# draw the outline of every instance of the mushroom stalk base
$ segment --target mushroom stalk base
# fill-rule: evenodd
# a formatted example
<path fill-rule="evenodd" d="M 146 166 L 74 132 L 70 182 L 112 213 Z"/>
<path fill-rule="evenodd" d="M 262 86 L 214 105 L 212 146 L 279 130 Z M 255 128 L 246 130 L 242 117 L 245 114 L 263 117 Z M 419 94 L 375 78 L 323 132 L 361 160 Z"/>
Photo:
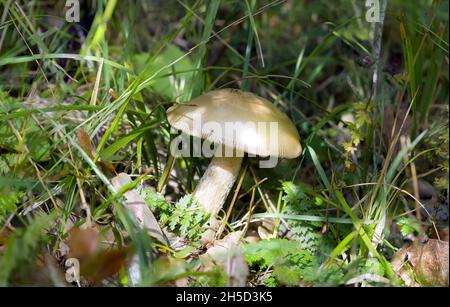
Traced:
<path fill-rule="evenodd" d="M 206 212 L 210 213 L 212 218 L 216 216 L 222 207 L 237 177 L 243 158 L 241 157 L 214 157 L 210 163 L 206 171 L 200 180 L 193 194 L 194 199 L 202 206 Z"/>

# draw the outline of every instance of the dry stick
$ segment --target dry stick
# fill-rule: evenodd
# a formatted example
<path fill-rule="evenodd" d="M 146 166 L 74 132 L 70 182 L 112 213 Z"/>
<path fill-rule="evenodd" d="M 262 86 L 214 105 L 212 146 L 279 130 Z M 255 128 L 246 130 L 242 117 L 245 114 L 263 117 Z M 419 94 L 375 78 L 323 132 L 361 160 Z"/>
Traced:
<path fill-rule="evenodd" d="M 72 152 L 70 143 L 67 145 L 70 157 L 72 161 L 72 165 L 76 171 L 76 181 L 78 188 L 80 196 L 81 204 L 81 209 L 85 211 L 86 215 L 86 222 L 88 227 L 91 228 L 92 226 L 92 217 L 89 205 L 88 204 L 85 197 L 84 190 L 82 189 L 82 185 L 80 180 L 79 177 L 79 173 L 78 168 L 75 167 L 75 160 Z M 61 131 L 61 130 L 58 129 L 58 132 L 62 138 L 64 136 Z"/>
<path fill-rule="evenodd" d="M 244 179 L 247 172 L 248 164 L 247 164 L 244 169 L 241 175 L 236 188 L 231 202 L 226 215 L 225 219 L 223 220 L 221 225 L 218 231 L 217 230 L 216 238 L 220 238 L 221 235 L 224 229 L 231 214 L 231 212 L 237 199 L 240 189 Z"/>
<path fill-rule="evenodd" d="M 377 98 L 378 92 L 380 62 L 382 42 L 382 37 L 384 25 L 385 16 L 385 12 L 387 5 L 387 0 L 384 0 L 382 6 L 380 10 L 380 23 L 374 23 L 374 27 L 377 27 L 378 29 L 373 38 L 374 40 L 373 45 L 375 62 L 373 74 L 372 76 L 373 86 L 371 95 L 374 99 Z"/>
<path fill-rule="evenodd" d="M 373 37 L 372 45 L 374 52 L 375 62 L 374 69 L 372 77 L 372 90 L 366 104 L 364 111 L 367 111 L 372 99 L 376 99 L 378 94 L 378 86 L 379 76 L 380 60 L 382 41 L 382 35 L 384 26 L 385 12 L 387 5 L 387 0 L 383 0 L 383 5 L 380 12 L 380 24 L 377 23 L 373 24 L 374 28 L 373 33 L 377 35 L 377 39 L 375 42 L 375 35 Z M 369 205 L 369 209 L 365 212 L 370 212 L 373 203 L 375 199 L 375 197 L 378 192 L 379 186 L 377 185 L 371 199 Z M 381 175 L 379 179 L 380 184 L 383 176 L 383 171 L 388 170 L 384 166 L 388 166 L 384 164 L 383 168 Z M 378 31 L 379 32 L 375 33 L 375 29 L 378 25 Z M 372 142 L 375 142 L 374 137 Z"/>
<path fill-rule="evenodd" d="M 245 192 L 240 195 L 238 199 L 240 199 L 246 195 L 250 192 L 254 192 L 253 191 L 256 187 L 260 185 L 267 180 L 268 180 L 267 176 L 266 178 L 264 178 L 260 180 L 255 184 L 252 186 Z"/>
<path fill-rule="evenodd" d="M 378 89 L 380 61 L 382 42 L 382 36 L 383 32 L 385 15 L 385 11 L 387 6 L 387 0 L 384 0 L 380 13 L 380 23 L 373 24 L 373 34 L 374 34 L 373 38 L 372 45 L 374 52 L 375 61 L 374 70 L 372 76 L 372 90 L 369 97 L 365 107 L 365 111 L 367 111 L 372 99 L 376 100 L 378 95 Z M 373 193 L 369 203 L 368 209 L 366 212 L 369 216 L 375 198 L 378 193 L 379 185 L 377 185 Z M 384 174 L 387 170 L 387 162 L 383 167 L 382 172 L 377 183 L 381 184 Z M 374 31 L 378 28 L 378 32 Z M 374 137 L 372 142 L 375 142 Z M 404 89 L 406 91 L 406 85 Z M 389 161 L 390 159 L 385 160 Z"/>
<path fill-rule="evenodd" d="M 82 185 L 80 180 L 78 176 L 77 175 L 76 180 L 80 196 L 81 202 L 81 208 L 85 211 L 86 215 L 86 222 L 88 227 L 91 228 L 92 226 L 91 219 L 91 215 L 89 206 L 87 203 L 84 192 L 82 188 Z"/>
<path fill-rule="evenodd" d="M 381 182 L 387 170 L 388 164 L 393 154 L 394 149 L 394 145 L 398 140 L 403 126 L 406 121 L 407 115 L 408 115 L 417 92 L 414 95 L 412 102 L 409 107 L 404 119 L 401 127 L 399 130 L 397 135 L 393 139 L 397 123 L 401 103 L 406 92 L 409 81 L 410 76 L 407 74 L 407 78 L 400 94 L 397 100 L 397 104 L 396 115 L 391 133 L 391 140 L 393 140 L 390 145 L 388 151 L 385 162 L 378 180 L 378 184 L 375 188 L 374 192 L 372 194 L 371 199 L 369 205 L 369 212 L 372 206 L 379 189 Z M 375 66 L 374 76 L 373 82 L 378 82 L 378 78 L 375 77 L 375 72 L 379 73 Z M 371 93 L 371 97 L 366 107 L 367 108 L 373 94 L 378 92 L 374 89 Z M 385 0 L 383 7 L 385 9 L 387 4 Z M 384 11 L 383 9 L 382 14 L 384 20 Z M 377 84 L 373 84 L 373 87 L 376 88 Z"/>
<path fill-rule="evenodd" d="M 79 81 L 75 79 L 61 66 L 55 61 L 54 61 L 53 65 L 58 69 L 67 77 L 72 81 L 79 84 Z"/>
<path fill-rule="evenodd" d="M 399 130 L 393 139 L 389 147 L 383 167 L 374 190 L 372 194 L 371 199 L 369 205 L 369 210 L 366 212 L 370 212 L 376 197 L 382 184 L 382 182 L 386 173 L 391 159 L 394 152 L 395 145 L 398 141 L 402 132 L 405 122 L 414 102 L 417 92 L 416 92 L 406 112 Z M 404 95 L 406 91 L 407 82 L 406 81 L 402 91 L 398 97 L 398 106 L 400 105 Z M 393 129 L 391 133 L 393 135 L 395 131 L 395 127 L 399 117 L 399 113 L 398 111 L 394 121 Z"/>
<path fill-rule="evenodd" d="M 79 187 L 79 192 L 81 200 L 81 207 L 86 213 L 86 222 L 89 228 L 92 228 L 92 217 L 91 213 L 90 208 L 87 203 L 84 192 L 81 185 L 79 178 L 79 171 L 75 163 L 75 161 L 71 147 L 70 143 L 68 143 L 67 146 L 70 158 L 71 159 L 67 162 L 75 169 L 77 186 Z M 55 251 L 59 248 L 60 241 L 59 239 L 55 241 L 54 250 Z M 64 135 L 58 126 L 57 133 L 63 140 L 64 136 Z M 60 155 L 64 156 L 64 152 L 60 149 L 58 147 L 58 151 L 62 154 Z M 33 118 L 34 118 L 36 122 L 38 120 L 36 119 L 33 114 Z M 70 215 L 69 214 L 68 219 L 70 219 Z M 40 124 L 38 126 L 42 127 Z"/>
<path fill-rule="evenodd" d="M 433 169 L 429 170 L 428 171 L 417 175 L 417 178 L 420 179 L 428 176 L 434 173 L 442 170 L 443 168 L 444 167 L 440 166 Z"/>
<path fill-rule="evenodd" d="M 415 202 L 416 212 L 416 217 L 419 222 L 422 219 L 421 214 L 420 205 L 418 201 L 420 198 L 420 194 L 418 181 L 417 174 L 416 165 L 414 161 L 413 160 L 410 164 L 411 174 L 413 185 L 413 189 L 414 195 L 416 198 Z M 406 146 L 410 146 L 411 141 L 409 137 L 407 137 L 406 142 Z"/>
<path fill-rule="evenodd" d="M 90 105 L 96 105 L 96 100 L 97 100 L 100 82 L 101 76 L 104 60 L 102 59 L 99 64 L 96 79 L 92 93 L 90 101 Z"/>
<path fill-rule="evenodd" d="M 253 187 L 250 201 L 249 206 L 248 216 L 246 226 L 245 224 L 244 229 L 242 232 L 242 236 L 240 237 L 243 237 L 246 233 L 248 229 L 251 222 L 252 213 L 253 209 L 254 199 L 255 197 L 256 187 Z"/>
<path fill-rule="evenodd" d="M 384 0 L 383 5 L 381 9 L 380 16 L 380 23 L 373 23 L 373 31 L 371 32 L 372 38 L 372 47 L 374 51 L 374 70 L 372 76 L 372 89 L 366 103 L 364 110 L 366 112 L 372 100 L 377 98 L 378 92 L 379 73 L 381 52 L 383 30 L 384 26 L 385 12 L 387 5 L 387 0 Z M 378 28 L 378 32 L 375 33 L 376 28 Z"/>

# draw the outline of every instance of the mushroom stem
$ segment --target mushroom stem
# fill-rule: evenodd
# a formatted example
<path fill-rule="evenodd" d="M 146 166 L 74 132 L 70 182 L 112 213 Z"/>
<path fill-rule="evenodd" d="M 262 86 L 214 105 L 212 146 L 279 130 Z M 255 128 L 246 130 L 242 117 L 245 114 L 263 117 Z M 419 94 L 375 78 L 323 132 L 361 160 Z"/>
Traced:
<path fill-rule="evenodd" d="M 243 158 L 241 157 L 219 157 L 215 156 L 210 163 L 206 171 L 200 180 L 193 194 L 194 199 L 202 206 L 206 212 L 210 213 L 212 218 L 214 218 L 222 207 L 237 177 Z"/>

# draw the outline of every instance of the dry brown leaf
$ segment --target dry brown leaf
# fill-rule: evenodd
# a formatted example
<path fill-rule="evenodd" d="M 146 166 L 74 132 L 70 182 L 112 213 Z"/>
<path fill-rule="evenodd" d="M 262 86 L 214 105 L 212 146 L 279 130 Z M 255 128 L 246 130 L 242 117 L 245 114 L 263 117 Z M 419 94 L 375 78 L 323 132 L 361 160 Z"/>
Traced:
<path fill-rule="evenodd" d="M 220 259 L 230 251 L 231 249 L 236 248 L 241 246 L 240 240 L 242 233 L 242 231 L 235 231 L 237 232 L 232 232 L 226 235 L 223 239 L 217 240 L 213 243 L 213 246 L 208 249 L 206 253 L 208 255 L 214 260 L 220 262 Z"/>
<path fill-rule="evenodd" d="M 83 128 L 79 128 L 77 131 L 77 142 L 78 144 L 88 156 L 92 159 L 94 158 L 94 154 L 95 152 L 91 139 L 88 134 L 87 134 Z"/>
<path fill-rule="evenodd" d="M 94 228 L 89 228 L 83 229 L 76 227 L 74 227 L 69 231 L 66 243 L 69 249 L 67 254 L 67 258 L 75 258 L 79 260 L 81 265 L 85 264 L 87 262 L 93 258 L 97 253 L 99 249 L 99 233 L 98 229 Z"/>
<path fill-rule="evenodd" d="M 241 253 L 234 252 L 236 253 L 231 254 L 226 263 L 224 268 L 226 273 L 228 276 L 228 286 L 233 287 L 246 287 L 247 280 L 249 273 L 249 269 L 244 255 Z"/>
<path fill-rule="evenodd" d="M 84 277 L 92 283 L 96 284 L 107 278 L 112 276 L 118 272 L 121 268 L 126 267 L 129 262 L 130 258 L 130 249 L 125 247 L 121 248 L 116 248 L 108 250 L 101 251 L 92 259 L 86 265 L 81 268 L 81 273 L 83 277 Z"/>
<path fill-rule="evenodd" d="M 149 235 L 161 242 L 167 245 L 169 244 L 167 239 L 160 227 L 158 222 L 144 200 L 139 194 L 136 190 L 132 189 L 125 192 L 124 195 L 127 201 L 127 207 L 141 225 L 148 231 Z M 125 173 L 120 173 L 112 179 L 112 183 L 115 188 L 119 190 L 124 186 L 132 182 L 131 178 Z"/>
<path fill-rule="evenodd" d="M 78 144 L 85 153 L 93 160 L 95 156 L 95 147 L 92 142 L 91 138 L 89 136 L 82 127 L 77 130 L 77 142 Z M 114 175 L 116 174 L 115 169 L 113 165 L 110 161 L 102 161 L 98 160 L 97 159 L 96 164 L 101 170 L 103 172 L 108 175 Z"/>
<path fill-rule="evenodd" d="M 111 236 L 111 232 L 106 232 L 105 237 L 101 236 L 99 230 L 93 227 L 85 228 L 73 227 L 69 232 L 68 237 L 64 245 L 67 245 L 68 250 L 65 258 L 74 258 L 78 260 L 80 265 L 80 276 L 84 279 L 91 285 L 96 284 L 104 279 L 112 276 L 122 268 L 126 266 L 129 260 L 130 248 L 126 247 L 116 248 L 105 248 L 106 246 L 111 247 L 111 238 L 107 238 Z M 108 244 L 104 244 L 103 240 L 106 238 L 108 239 Z"/>
<path fill-rule="evenodd" d="M 257 231 L 253 230 L 249 230 L 251 231 L 248 231 L 244 239 L 247 243 L 254 243 L 260 240 L 260 237 Z"/>
<path fill-rule="evenodd" d="M 262 240 L 267 239 L 271 237 L 273 233 L 275 228 L 275 224 L 273 219 L 269 218 L 263 220 L 261 226 L 259 226 L 257 230 L 259 235 L 259 236 Z"/>
<path fill-rule="evenodd" d="M 428 234 L 429 238 L 433 239 L 437 239 L 443 241 L 449 242 L 449 227 L 436 227 L 431 226 L 428 230 Z"/>
<path fill-rule="evenodd" d="M 424 243 L 416 241 L 411 245 L 398 251 L 394 256 L 392 260 L 392 265 L 395 271 L 405 282 L 409 286 L 419 286 L 418 280 L 427 285 L 440 286 L 449 286 L 449 243 L 433 239 L 431 239 Z"/>

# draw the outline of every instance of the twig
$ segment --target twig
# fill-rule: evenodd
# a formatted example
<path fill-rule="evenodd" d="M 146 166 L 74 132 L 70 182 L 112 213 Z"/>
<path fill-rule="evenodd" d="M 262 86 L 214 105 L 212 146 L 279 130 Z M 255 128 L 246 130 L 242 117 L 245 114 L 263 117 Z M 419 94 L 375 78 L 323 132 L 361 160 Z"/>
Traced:
<path fill-rule="evenodd" d="M 384 26 L 385 12 L 387 5 L 387 0 L 383 0 L 382 5 L 380 9 L 380 19 L 379 23 L 374 23 L 374 32 L 372 45 L 373 47 L 373 53 L 375 63 L 374 64 L 374 69 L 372 77 L 372 84 L 373 82 L 371 97 L 376 99 L 378 94 L 379 80 L 380 61 L 382 44 L 382 35 Z"/>
<path fill-rule="evenodd" d="M 240 189 L 248 169 L 248 163 L 247 165 L 243 171 L 240 178 L 235 190 L 233 197 L 227 212 L 225 219 L 223 220 L 221 225 L 218 231 L 217 230 L 216 238 L 220 238 L 220 236 L 222 233 L 224 229 L 231 214 L 231 212 L 238 197 Z"/>

